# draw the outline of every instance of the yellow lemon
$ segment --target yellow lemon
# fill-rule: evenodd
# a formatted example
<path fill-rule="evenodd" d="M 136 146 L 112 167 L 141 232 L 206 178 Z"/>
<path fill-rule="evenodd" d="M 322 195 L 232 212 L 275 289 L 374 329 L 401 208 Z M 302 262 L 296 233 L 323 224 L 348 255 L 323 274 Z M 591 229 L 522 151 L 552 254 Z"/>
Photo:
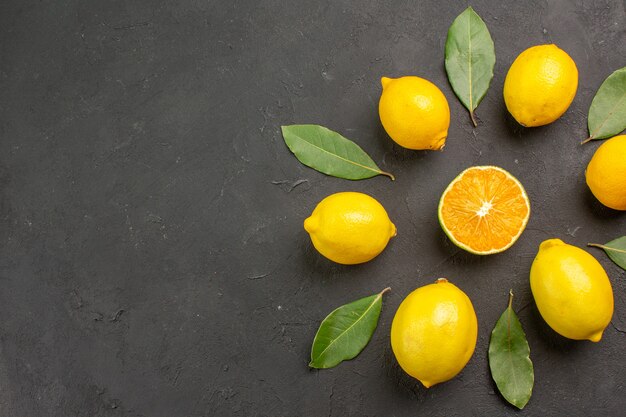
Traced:
<path fill-rule="evenodd" d="M 586 170 L 586 181 L 593 194 L 600 202 L 606 206 L 616 210 L 626 210 L 626 135 L 621 135 L 609 139 L 598 148 L 592 158 Z"/>
<path fill-rule="evenodd" d="M 568 108 L 573 100 L 577 90 L 578 82 L 578 71 L 575 63 L 569 55 L 554 44 L 534 46 L 525 50 L 515 59 L 506 76 L 504 86 L 504 98 L 507 109 L 517 122 L 526 127 L 542 126 L 553 122 L 559 118 Z"/>
<path fill-rule="evenodd" d="M 408 295 L 400 305 L 393 319 L 391 331 L 391 344 L 395 357 L 404 371 L 421 382 L 426 388 L 451 379 L 463 369 L 473 354 L 477 339 L 477 318 L 471 302 L 465 293 L 444 278 L 440 278 L 435 283 L 418 288 Z"/>
<path fill-rule="evenodd" d="M 587 252 L 577 247 L 569 245 L 558 239 L 550 239 L 541 243 L 538 253 L 531 267 L 530 276 L 531 289 L 539 312 L 550 327 L 558 333 L 570 339 L 600 341 L 604 330 L 611 320 L 614 304 L 612 288 L 608 276 L 598 261 Z"/>
<path fill-rule="evenodd" d="M 390 137 L 397 143 L 406 148 L 418 150 L 439 150 L 444 147 L 450 122 L 450 111 L 446 98 L 439 88 L 429 81 L 415 76 L 406 76 L 396 79 L 382 77 L 381 81 L 383 89 L 379 103 L 379 114 L 382 125 Z"/>
<path fill-rule="evenodd" d="M 396 236 L 396 227 L 390 220 L 383 206 L 375 199 L 365 194 L 356 192 L 340 192 L 324 198 L 316 207 L 311 215 L 304 222 L 304 228 L 309 234 L 314 246 L 322 255 L 335 262 L 342 264 L 355 264 L 367 262 L 375 257 L 383 251 L 391 237 Z"/>

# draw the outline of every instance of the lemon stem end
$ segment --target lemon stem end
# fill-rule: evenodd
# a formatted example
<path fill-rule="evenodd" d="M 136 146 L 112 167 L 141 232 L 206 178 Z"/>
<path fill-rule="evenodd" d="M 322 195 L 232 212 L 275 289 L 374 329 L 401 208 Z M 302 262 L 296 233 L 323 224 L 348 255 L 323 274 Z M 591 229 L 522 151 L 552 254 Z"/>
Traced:
<path fill-rule="evenodd" d="M 603 333 L 603 331 L 599 331 L 599 332 L 592 334 L 589 338 L 590 341 L 596 343 L 600 341 L 602 337 Z"/>

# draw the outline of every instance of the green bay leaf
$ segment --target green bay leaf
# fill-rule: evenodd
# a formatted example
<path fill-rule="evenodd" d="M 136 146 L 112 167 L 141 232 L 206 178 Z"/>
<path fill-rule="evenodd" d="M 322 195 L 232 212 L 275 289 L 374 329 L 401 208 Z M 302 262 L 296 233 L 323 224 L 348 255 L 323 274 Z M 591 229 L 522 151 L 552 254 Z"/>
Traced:
<path fill-rule="evenodd" d="M 445 66 L 449 81 L 455 93 L 464 106 L 468 109 L 473 125 L 477 125 L 474 115 L 474 111 L 486 94 L 493 76 L 493 71 L 496 59 L 493 40 L 485 23 L 472 8 L 469 7 L 457 17 L 449 28 L 445 48 Z"/>
<path fill-rule="evenodd" d="M 357 180 L 369 178 L 379 175 L 384 175 L 394 180 L 394 176 L 389 173 L 382 171 L 365 151 L 352 141 L 329 129 L 318 125 L 305 124 L 301 125 L 281 126 L 284 141 L 300 162 L 325 174 L 351 180 Z"/>
<path fill-rule="evenodd" d="M 626 66 L 612 73 L 601 85 L 593 99 L 589 110 L 588 119 L 588 123 L 589 137 L 583 143 L 593 140 L 604 139 L 614 136 L 626 129 Z"/>
<path fill-rule="evenodd" d="M 312 345 L 310 367 L 324 369 L 333 367 L 345 360 L 353 359 L 365 348 L 377 326 L 378 320 L 382 306 L 382 295 L 390 289 L 387 288 L 380 293 L 366 297 L 342 306 L 330 313 L 322 322 L 317 332 Z"/>
<path fill-rule="evenodd" d="M 603 245 L 599 244 L 590 243 L 589 246 L 597 247 L 603 249 L 612 261 L 620 267 L 626 271 L 626 236 L 622 236 Z"/>
<path fill-rule="evenodd" d="M 489 364 L 492 376 L 500 392 L 507 401 L 521 410 L 528 402 L 531 396 L 534 382 L 534 374 L 533 365 L 530 359 L 530 349 L 520 322 L 512 307 L 513 294 L 511 290 L 508 306 L 497 322 L 492 332 L 489 347 Z"/>

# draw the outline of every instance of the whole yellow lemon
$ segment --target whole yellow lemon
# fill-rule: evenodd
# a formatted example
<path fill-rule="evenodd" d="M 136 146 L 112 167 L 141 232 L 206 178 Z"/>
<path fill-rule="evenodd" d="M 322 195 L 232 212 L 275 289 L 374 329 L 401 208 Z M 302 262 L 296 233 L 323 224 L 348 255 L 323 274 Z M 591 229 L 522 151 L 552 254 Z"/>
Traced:
<path fill-rule="evenodd" d="M 604 330 L 611 320 L 613 312 L 614 302 L 611 284 L 607 275 L 600 263 L 589 253 L 579 248 L 565 243 L 559 239 L 550 239 L 541 243 L 538 253 L 533 262 L 530 273 L 530 286 L 539 312 L 550 327 L 563 336 L 571 339 L 580 340 L 600 341 Z"/>
<path fill-rule="evenodd" d="M 435 283 L 418 288 L 408 295 L 400 305 L 393 319 L 391 331 L 391 346 L 397 360 L 404 371 L 421 382 L 426 388 L 451 379 L 463 369 L 473 354 L 477 339 L 477 318 L 471 301 L 464 292 L 444 278 L 440 278 Z"/>
<path fill-rule="evenodd" d="M 526 127 L 542 126 L 553 122 L 559 118 L 568 108 L 573 100 L 577 90 L 578 82 L 578 71 L 575 63 L 569 55 L 554 44 L 534 46 L 525 50 L 515 59 L 506 76 L 504 86 L 504 98 L 507 109 L 517 122 Z"/>
<path fill-rule="evenodd" d="M 340 192 L 324 198 L 316 207 L 310 216 L 304 222 L 304 228 L 309 234 L 314 246 L 322 255 L 335 262 L 342 264 L 357 264 L 367 262 L 381 253 L 387 245 L 390 238 L 396 235 L 396 227 L 390 220 L 385 209 L 378 201 L 366 194 L 355 192 Z"/>
<path fill-rule="evenodd" d="M 429 81 L 415 76 L 406 76 L 396 79 L 382 77 L 381 81 L 383 89 L 379 103 L 379 114 L 381 122 L 388 135 L 399 145 L 409 149 L 420 150 L 439 150 L 444 147 L 450 123 L 450 111 L 446 98 L 439 88 Z"/>
<path fill-rule="evenodd" d="M 626 135 L 621 135 L 612 138 L 603 143 L 595 152 L 586 170 L 586 181 L 593 194 L 600 202 L 606 206 L 616 210 L 626 210 Z"/>

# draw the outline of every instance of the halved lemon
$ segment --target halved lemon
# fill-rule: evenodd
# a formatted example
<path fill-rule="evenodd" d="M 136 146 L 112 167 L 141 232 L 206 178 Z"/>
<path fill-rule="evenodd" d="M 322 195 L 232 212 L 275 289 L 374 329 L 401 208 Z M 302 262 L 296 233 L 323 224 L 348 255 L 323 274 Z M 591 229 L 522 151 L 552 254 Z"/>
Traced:
<path fill-rule="evenodd" d="M 453 180 L 443 193 L 438 208 L 439 221 L 445 233 L 457 246 L 474 254 L 485 255 L 502 252 L 512 246 L 522 233 L 526 226 L 530 215 L 530 206 L 529 199 L 521 183 L 507 171 L 495 166 L 474 166 L 463 171 Z"/>

